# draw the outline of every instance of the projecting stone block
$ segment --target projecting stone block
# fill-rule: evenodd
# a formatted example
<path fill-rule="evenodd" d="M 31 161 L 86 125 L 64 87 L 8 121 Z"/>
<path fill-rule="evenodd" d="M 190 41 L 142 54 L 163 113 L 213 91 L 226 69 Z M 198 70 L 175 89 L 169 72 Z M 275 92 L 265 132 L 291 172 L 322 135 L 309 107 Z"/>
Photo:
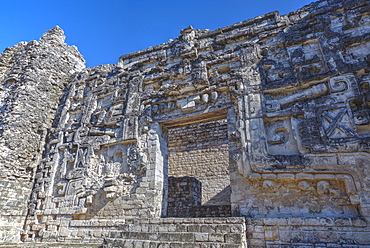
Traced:
<path fill-rule="evenodd" d="M 185 101 L 187 102 L 182 102 L 181 105 L 181 109 L 185 112 L 190 112 L 195 110 L 196 109 L 196 105 L 195 101 Z"/>

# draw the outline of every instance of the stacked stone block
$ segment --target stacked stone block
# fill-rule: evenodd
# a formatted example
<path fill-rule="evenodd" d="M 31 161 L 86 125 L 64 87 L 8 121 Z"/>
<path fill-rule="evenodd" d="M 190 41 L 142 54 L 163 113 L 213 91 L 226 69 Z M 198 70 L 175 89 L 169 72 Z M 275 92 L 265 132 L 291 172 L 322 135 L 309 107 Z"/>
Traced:
<path fill-rule="evenodd" d="M 134 247 L 138 246 L 145 247 L 210 247 L 237 248 L 246 248 L 245 237 L 245 222 L 244 218 L 234 218 L 184 218 L 170 218 L 160 219 L 138 220 L 126 220 L 126 223 L 120 226 L 120 230 L 111 232 L 110 237 L 105 239 L 103 247 Z"/>
<path fill-rule="evenodd" d="M 193 216 L 194 217 L 228 217 L 232 216 L 231 210 L 231 206 L 229 205 L 205 205 L 201 206 L 196 206 L 192 208 Z"/>
<path fill-rule="evenodd" d="M 246 248 L 246 227 L 244 218 L 232 217 L 228 218 L 150 218 L 115 220 L 72 220 L 67 223 L 69 227 L 65 235 L 57 237 L 46 239 L 41 242 L 32 243 L 32 247 L 126 247 L 212 247 L 235 248 Z M 1 245 L 1 247 L 30 247 L 29 243 L 13 245 Z"/>
<path fill-rule="evenodd" d="M 17 181 L 0 180 L 0 186 L 1 190 L 0 197 L 1 208 L 0 221 L 0 242 L 18 242 L 20 234 L 23 230 L 22 222 L 23 224 L 27 213 L 27 209 L 28 195 L 24 193 L 29 191 L 32 186 L 32 182 L 26 181 L 21 182 Z"/>
<path fill-rule="evenodd" d="M 167 217 L 231 217 L 231 205 L 201 205 L 201 189 L 202 184 L 196 179 L 192 177 L 182 177 L 178 178 L 174 177 L 169 177 L 168 182 L 168 196 L 167 213 Z"/>
<path fill-rule="evenodd" d="M 168 152 L 169 176 L 180 177 L 187 176 L 194 177 L 202 183 L 202 205 L 225 205 L 230 204 L 230 197 L 228 187 L 230 183 L 229 170 L 229 155 L 228 150 L 227 121 L 225 120 L 218 121 L 168 130 Z"/>
<path fill-rule="evenodd" d="M 370 239 L 370 230 L 366 221 L 362 218 L 346 218 L 324 217 L 317 217 L 315 218 L 271 218 L 247 219 L 247 234 L 248 246 L 257 248 L 268 247 L 317 247 L 341 247 L 362 248 L 369 247 Z"/>
<path fill-rule="evenodd" d="M 168 196 L 167 213 L 167 217 L 196 217 L 194 211 L 194 207 L 201 206 L 201 201 L 202 197 L 201 192 L 202 183 L 193 177 L 183 177 L 179 178 L 173 177 L 168 177 Z"/>

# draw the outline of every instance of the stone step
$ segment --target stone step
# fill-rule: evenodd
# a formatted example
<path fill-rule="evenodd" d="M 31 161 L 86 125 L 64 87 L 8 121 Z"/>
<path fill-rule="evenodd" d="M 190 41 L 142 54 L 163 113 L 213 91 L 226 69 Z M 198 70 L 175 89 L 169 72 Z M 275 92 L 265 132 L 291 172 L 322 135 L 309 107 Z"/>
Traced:
<path fill-rule="evenodd" d="M 141 244 L 135 244 L 135 247 L 149 247 L 147 242 L 153 242 L 152 247 L 156 247 L 162 244 L 164 248 L 169 244 L 173 247 L 200 247 L 220 247 L 221 243 L 225 247 L 246 247 L 246 229 L 245 218 L 239 217 L 216 217 L 214 218 L 141 218 L 131 219 L 103 220 L 96 219 L 94 220 L 75 220 L 71 221 L 70 226 L 72 233 L 66 241 L 72 242 L 79 240 L 82 242 L 93 241 L 99 242 L 105 240 L 107 245 L 113 246 L 114 242 L 118 242 L 121 245 L 133 239 Z M 141 246 L 142 242 L 146 246 Z"/>
<path fill-rule="evenodd" d="M 241 217 L 214 217 L 210 218 L 139 218 L 108 220 L 102 219 L 80 220 L 73 220 L 70 222 L 70 226 L 75 227 L 93 227 L 98 226 L 115 227 L 121 225 L 127 225 L 131 224 L 135 225 L 152 224 L 160 225 L 173 224 L 184 224 L 188 225 L 193 224 L 208 224 L 206 225 L 215 224 L 245 224 L 245 218 Z"/>
<path fill-rule="evenodd" d="M 109 238 L 105 238 L 105 243 L 104 247 L 189 247 L 246 247 L 246 233 L 245 218 L 232 217 L 230 218 L 173 218 L 151 219 L 128 219 L 118 225 L 118 230 L 111 230 Z"/>
<path fill-rule="evenodd" d="M 220 244 L 233 244 L 237 247 L 246 247 L 246 229 L 245 218 L 239 217 L 214 217 L 212 218 L 149 218 L 119 219 L 109 220 L 103 219 L 81 220 L 72 220 L 69 226 L 70 230 L 70 235 L 66 237 L 65 242 L 75 243 L 80 242 L 103 242 L 104 239 L 110 244 L 117 239 L 121 243 L 127 240 L 135 240 L 146 243 L 143 241 L 152 241 L 156 244 L 163 243 L 173 243 L 184 242 L 196 247 L 201 243 L 215 246 L 215 243 Z M 140 244 L 134 247 L 142 247 Z"/>
<path fill-rule="evenodd" d="M 200 232 L 213 234 L 216 233 L 218 234 L 223 233 L 223 234 L 230 233 L 236 233 L 245 232 L 245 224 L 195 224 L 191 223 L 189 224 L 185 223 L 169 224 L 154 224 L 148 223 L 150 224 L 122 224 L 118 226 L 118 230 L 129 232 L 129 231 L 140 232 Z"/>
<path fill-rule="evenodd" d="M 141 240 L 145 240 L 171 242 L 216 242 L 221 243 L 240 244 L 245 238 L 245 233 L 202 233 L 180 232 L 156 232 L 158 233 L 150 232 L 134 232 L 114 231 L 110 232 L 110 238 L 114 239 Z"/>
<path fill-rule="evenodd" d="M 185 224 L 241 224 L 245 223 L 245 218 L 243 217 L 224 217 L 190 218 L 180 218 L 170 217 L 168 218 L 139 218 L 123 219 L 124 223 L 127 224 L 176 224 L 180 223 Z"/>
<path fill-rule="evenodd" d="M 103 248 L 121 247 L 128 248 L 134 248 L 138 247 L 143 248 L 242 248 L 247 247 L 242 244 L 221 243 L 217 242 L 178 242 L 174 241 L 170 242 L 166 241 L 141 240 L 127 239 L 108 238 L 104 240 Z"/>
<path fill-rule="evenodd" d="M 34 242 L 24 242 L 24 243 L 4 244 L 0 244 L 0 247 L 13 248 L 28 248 L 32 247 L 43 248 L 53 247 L 54 248 L 66 248 L 64 247 L 73 248 L 88 248 L 92 247 L 101 248 L 103 244 L 99 243 L 80 243 L 60 242 L 44 242 L 40 243 Z"/>

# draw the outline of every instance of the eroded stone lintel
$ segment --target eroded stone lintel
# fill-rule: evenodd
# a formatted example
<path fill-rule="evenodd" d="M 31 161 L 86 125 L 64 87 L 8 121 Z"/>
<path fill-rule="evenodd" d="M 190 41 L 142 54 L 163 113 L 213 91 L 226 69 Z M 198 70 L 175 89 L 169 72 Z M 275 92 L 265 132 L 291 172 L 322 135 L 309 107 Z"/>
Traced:
<path fill-rule="evenodd" d="M 205 123 L 224 119 L 227 119 L 227 108 L 223 108 L 223 109 L 213 111 L 205 113 L 195 114 L 186 117 L 182 117 L 174 119 L 162 121 L 158 122 L 169 129 L 174 128 L 178 128 L 187 126 L 196 125 L 201 123 Z"/>

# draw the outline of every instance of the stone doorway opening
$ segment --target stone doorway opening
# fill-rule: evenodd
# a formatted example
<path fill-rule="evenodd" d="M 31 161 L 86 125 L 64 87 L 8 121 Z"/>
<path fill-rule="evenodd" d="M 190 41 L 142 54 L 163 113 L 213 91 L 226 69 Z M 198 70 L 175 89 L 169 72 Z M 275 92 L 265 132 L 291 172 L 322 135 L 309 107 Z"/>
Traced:
<path fill-rule="evenodd" d="M 231 192 L 230 185 L 229 160 L 228 129 L 226 114 L 227 108 L 209 113 L 170 121 L 164 124 L 167 128 L 168 144 L 168 188 L 167 217 L 218 217 L 231 216 L 230 199 Z"/>

